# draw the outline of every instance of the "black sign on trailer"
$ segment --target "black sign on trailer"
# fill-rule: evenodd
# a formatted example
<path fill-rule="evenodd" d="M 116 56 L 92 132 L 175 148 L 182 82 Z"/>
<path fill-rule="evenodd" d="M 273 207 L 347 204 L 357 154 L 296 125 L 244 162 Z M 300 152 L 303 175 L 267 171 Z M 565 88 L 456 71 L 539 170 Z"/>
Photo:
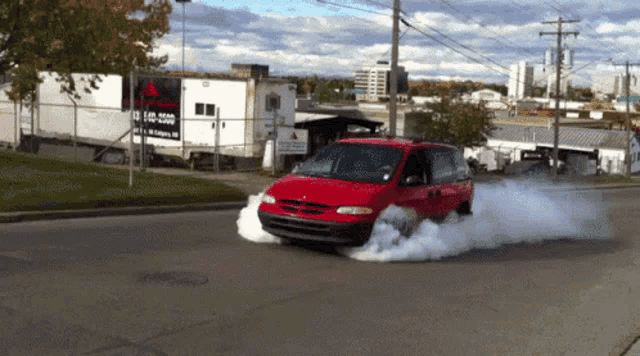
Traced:
<path fill-rule="evenodd" d="M 181 88 L 181 79 L 177 78 L 163 77 L 139 76 L 135 85 L 134 92 L 135 97 L 134 104 L 135 135 L 140 135 L 140 113 L 144 110 L 145 136 L 152 137 L 175 140 L 180 141 Z M 128 77 L 123 77 L 122 106 L 122 111 L 129 111 L 130 107 L 130 86 Z"/>

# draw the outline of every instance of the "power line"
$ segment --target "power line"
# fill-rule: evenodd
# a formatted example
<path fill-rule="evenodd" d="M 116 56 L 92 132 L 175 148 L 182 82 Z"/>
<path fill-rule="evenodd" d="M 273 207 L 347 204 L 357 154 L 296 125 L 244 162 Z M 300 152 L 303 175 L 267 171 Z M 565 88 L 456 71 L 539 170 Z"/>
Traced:
<path fill-rule="evenodd" d="M 443 37 L 463 48 L 481 57 L 487 61 L 503 69 L 506 73 L 495 69 L 468 55 L 452 47 L 412 25 L 404 19 L 400 17 L 400 21 L 408 27 L 412 28 L 426 37 L 440 44 L 469 59 L 476 63 L 481 65 L 493 72 L 497 73 L 503 76 L 510 76 L 510 68 L 507 67 L 480 53 L 472 48 L 457 41 L 431 26 L 423 24 L 417 21 L 422 25 L 437 33 Z M 375 14 L 383 16 L 392 16 L 390 15 L 337 3 L 326 0 L 317 0 L 318 2 L 333 5 L 339 7 L 347 8 Z M 366 1 L 383 7 L 381 4 L 371 0 L 366 0 Z M 486 29 L 486 27 L 479 23 L 472 21 L 474 22 Z M 382 56 L 386 55 L 389 51 L 388 49 Z M 492 38 L 499 43 L 504 44 L 496 39 Z M 521 83 L 520 79 L 516 79 L 517 82 Z M 400 10 L 401 13 L 406 14 L 406 12 Z M 518 47 L 526 51 L 528 51 L 522 47 Z M 402 35 L 403 37 L 406 33 L 406 30 Z M 454 8 L 452 5 L 448 4 Z"/>
<path fill-rule="evenodd" d="M 464 16 L 469 20 L 474 23 L 480 26 L 486 30 L 491 31 L 483 24 L 475 20 L 470 16 L 460 10 L 454 6 L 447 0 L 440 0 L 440 1 Z M 514 42 L 508 38 L 501 34 L 497 34 L 498 36 L 503 38 L 513 44 L 516 47 L 511 47 L 500 41 L 496 38 L 492 36 L 487 36 L 500 44 L 505 45 L 505 47 L 512 49 L 520 49 L 525 52 L 531 53 L 529 49 L 519 46 Z"/>
<path fill-rule="evenodd" d="M 384 4 L 371 0 L 364 0 L 368 3 L 370 3 L 378 6 L 384 9 L 391 10 L 393 10 L 394 9 L 389 7 L 385 4 Z M 403 14 L 408 15 L 401 9 L 399 9 L 399 12 Z"/>
<path fill-rule="evenodd" d="M 340 4 L 326 0 L 315 0 L 319 3 L 322 3 L 331 5 L 339 7 L 351 9 L 365 12 L 379 15 L 384 16 L 390 16 L 390 15 L 378 12 L 351 6 L 348 5 Z"/>
<path fill-rule="evenodd" d="M 455 40 L 438 30 L 428 25 L 422 25 L 437 33 L 454 43 L 481 57 L 497 66 L 509 71 L 509 68 L 495 61 L 484 55 L 479 53 L 468 46 L 462 44 Z M 401 18 L 400 20 L 407 26 L 412 28 L 435 40 L 434 37 L 428 35 L 414 26 L 410 24 L 405 20 Z M 445 44 L 437 40 L 436 41 L 446 46 Z M 452 47 L 447 46 L 448 48 L 453 49 Z M 468 58 L 472 58 L 465 55 Z M 457 52 L 461 54 L 461 52 Z"/>
<path fill-rule="evenodd" d="M 561 14 L 566 15 L 571 15 L 567 17 L 578 18 L 578 16 L 575 16 L 571 11 L 567 10 L 567 12 L 550 4 L 548 1 L 544 1 L 545 3 L 553 8 Z M 610 49 L 602 46 L 597 40 L 595 43 L 601 49 L 606 52 L 610 52 Z M 596 36 L 591 37 L 595 39 L 598 35 L 598 33 L 588 24 L 590 23 L 585 23 L 585 24 Z M 550 1 L 553 1 L 556 5 L 561 6 L 557 1 L 553 0 Z M 580 29 L 580 25 L 576 25 L 579 27 Z"/>
<path fill-rule="evenodd" d="M 401 21 L 415 30 L 420 33 L 434 41 L 444 46 L 465 57 L 483 66 L 492 71 L 497 72 L 501 74 L 506 75 L 506 73 L 501 73 L 476 59 L 452 47 L 434 37 L 419 29 L 409 24 L 405 23 L 405 21 L 401 19 Z M 504 67 L 500 65 L 500 66 L 504 68 Z"/>
<path fill-rule="evenodd" d="M 498 73 L 502 75 L 510 75 L 507 73 L 502 73 L 467 55 L 440 41 L 436 38 L 427 34 L 409 23 L 401 17 L 400 21 L 408 27 L 415 29 L 418 32 L 450 49 L 479 64 L 484 66 L 490 70 Z M 509 73 L 510 69 L 479 53 L 470 47 L 460 43 L 457 41 L 438 30 L 430 26 L 417 22 L 460 46 L 492 63 L 497 66 L 502 68 Z M 389 15 L 341 4 L 336 3 L 326 0 L 317 0 L 318 2 L 330 4 L 335 6 L 353 9 L 385 16 L 391 16 Z"/>

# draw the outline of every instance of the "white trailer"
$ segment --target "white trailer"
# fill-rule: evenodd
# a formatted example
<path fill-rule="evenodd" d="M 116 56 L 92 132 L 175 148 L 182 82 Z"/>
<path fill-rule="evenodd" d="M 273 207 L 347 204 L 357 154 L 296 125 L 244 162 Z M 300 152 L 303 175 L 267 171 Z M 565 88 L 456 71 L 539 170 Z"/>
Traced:
<path fill-rule="evenodd" d="M 274 120 L 278 127 L 293 127 L 295 120 L 295 106 L 296 86 L 286 81 L 275 79 L 240 78 L 236 79 L 216 79 L 140 76 L 135 86 L 136 100 L 136 122 L 140 117 L 142 110 L 145 116 L 145 143 L 153 146 L 154 155 L 178 157 L 195 165 L 199 162 L 207 161 L 218 155 L 247 158 L 258 158 L 263 156 L 266 142 L 272 136 Z M 123 94 L 123 111 L 129 108 L 129 93 L 127 80 L 125 78 Z M 136 129 L 135 143 L 141 143 L 141 137 Z M 149 96 L 142 101 L 140 94 L 146 91 Z"/>
<path fill-rule="evenodd" d="M 262 78 L 212 79 L 138 75 L 134 87 L 134 148 L 136 152 L 142 141 L 139 117 L 144 114 L 144 140 L 146 153 L 161 158 L 173 157 L 196 164 L 221 156 L 249 158 L 262 158 L 267 140 L 273 139 L 274 123 L 280 128 L 294 128 L 296 85 L 280 79 Z M 60 90 L 60 83 L 56 82 L 54 74 L 43 73 L 43 82 L 37 86 L 34 106 L 11 102 L 3 91 L 0 98 L 0 141 L 13 148 L 26 139 L 34 139 L 52 151 L 51 145 L 74 147 L 75 152 L 82 151 L 83 160 L 95 158 L 113 163 L 124 163 L 128 156 L 130 121 L 130 79 L 117 75 L 103 76 L 98 89 L 86 94 L 80 90 L 81 98 L 75 99 Z M 79 83 L 88 79 L 89 74 L 78 74 L 73 77 Z"/>
<path fill-rule="evenodd" d="M 76 99 L 60 90 L 60 84 L 53 73 L 43 72 L 41 76 L 43 82 L 37 85 L 35 102 L 11 102 L 3 89 L 0 95 L 0 127 L 2 132 L 0 140 L 11 147 L 16 147 L 27 140 L 31 145 L 30 149 L 44 151 L 53 146 L 75 146 L 74 153 L 80 152 L 81 160 L 91 160 L 105 148 L 112 146 L 114 150 L 105 152 L 100 158 L 110 158 L 122 163 L 129 144 L 128 137 L 124 137 L 130 127 L 130 118 L 121 108 L 122 77 L 117 75 L 102 76 L 98 89 L 93 89 L 91 93 L 80 92 L 81 98 Z M 90 78 L 86 73 L 73 75 L 79 89 L 83 87 L 82 82 Z"/>

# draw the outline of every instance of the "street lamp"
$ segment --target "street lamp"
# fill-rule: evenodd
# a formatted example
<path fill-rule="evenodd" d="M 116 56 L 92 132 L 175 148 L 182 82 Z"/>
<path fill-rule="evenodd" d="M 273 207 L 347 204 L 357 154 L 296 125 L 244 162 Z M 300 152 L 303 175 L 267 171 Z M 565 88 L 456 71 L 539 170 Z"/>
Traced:
<path fill-rule="evenodd" d="M 182 72 L 184 73 L 185 70 L 184 65 L 184 54 L 185 34 L 185 3 L 190 2 L 192 1 L 190 0 L 176 0 L 176 3 L 182 3 L 183 11 L 183 17 L 182 42 Z"/>

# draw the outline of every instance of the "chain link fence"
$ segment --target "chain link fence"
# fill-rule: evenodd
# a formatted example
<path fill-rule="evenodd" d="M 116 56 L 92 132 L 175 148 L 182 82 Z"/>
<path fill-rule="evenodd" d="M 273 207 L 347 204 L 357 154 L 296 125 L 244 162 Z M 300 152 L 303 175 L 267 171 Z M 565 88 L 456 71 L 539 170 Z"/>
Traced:
<path fill-rule="evenodd" d="M 289 137 L 280 137 L 277 147 L 281 148 L 277 165 L 281 168 L 290 167 L 294 161 L 305 155 L 291 155 L 284 147 L 299 133 L 292 125 L 285 125 L 284 118 L 278 116 L 254 119 L 221 117 L 219 113 L 211 117 L 188 117 L 182 118 L 170 117 L 150 111 L 134 111 L 134 123 L 131 125 L 131 112 L 120 107 L 90 106 L 86 105 L 41 103 L 17 103 L 10 101 L 0 101 L 0 142 L 3 147 L 27 151 L 62 156 L 80 161 L 95 161 L 114 164 L 128 163 L 129 151 L 129 134 L 132 126 L 134 131 L 134 156 L 139 164 L 142 151 L 145 165 L 178 166 L 209 170 L 256 170 L 262 167 L 267 142 L 274 139 L 274 125 L 281 136 L 286 133 Z M 297 147 L 307 149 L 306 136 L 298 138 L 303 141 Z M 144 150 L 140 151 L 144 141 Z"/>

